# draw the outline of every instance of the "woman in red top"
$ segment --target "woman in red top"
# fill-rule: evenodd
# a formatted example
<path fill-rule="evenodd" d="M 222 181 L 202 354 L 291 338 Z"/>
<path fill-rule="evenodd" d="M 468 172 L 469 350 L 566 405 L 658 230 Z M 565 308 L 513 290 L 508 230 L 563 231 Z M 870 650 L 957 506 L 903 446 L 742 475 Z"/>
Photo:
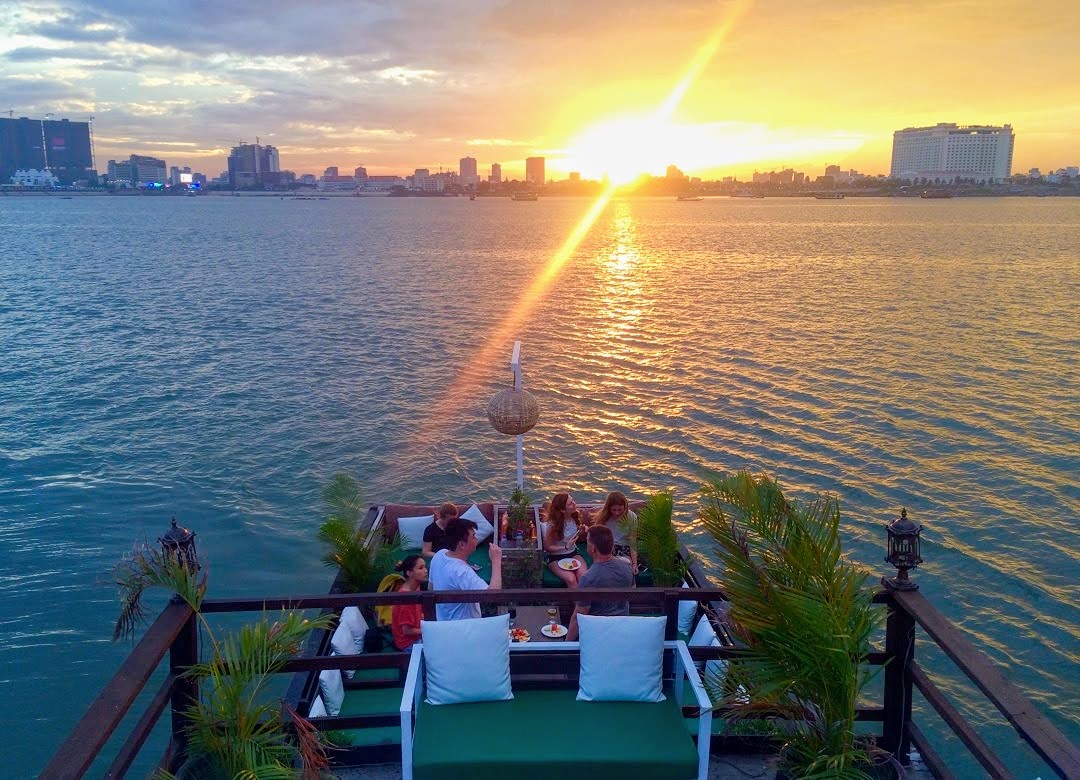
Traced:
<path fill-rule="evenodd" d="M 421 638 L 420 623 L 423 617 L 422 606 L 418 604 L 394 605 L 392 609 L 391 626 L 395 648 L 399 650 L 407 650 Z M 428 571 L 423 555 L 409 555 L 394 568 L 406 578 L 398 592 L 420 591 L 428 579 Z"/>

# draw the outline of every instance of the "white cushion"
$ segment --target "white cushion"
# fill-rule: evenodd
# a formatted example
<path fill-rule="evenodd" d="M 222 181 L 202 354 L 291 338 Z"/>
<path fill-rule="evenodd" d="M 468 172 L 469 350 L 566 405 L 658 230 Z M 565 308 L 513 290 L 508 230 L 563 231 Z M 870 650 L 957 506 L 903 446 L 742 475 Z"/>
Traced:
<path fill-rule="evenodd" d="M 350 606 L 343 609 L 341 614 L 340 623 L 346 625 L 350 632 L 357 652 L 363 653 L 364 638 L 368 629 L 367 623 L 358 607 L 354 606 Z"/>
<path fill-rule="evenodd" d="M 509 614 L 493 617 L 446 621 L 422 621 L 421 626 L 426 672 L 427 703 L 437 705 L 484 701 L 499 701 L 513 699 L 509 667 Z"/>
<path fill-rule="evenodd" d="M 398 518 L 398 528 L 404 550 L 418 550 L 422 548 L 423 542 L 423 534 L 426 528 L 434 522 L 434 514 L 421 516 Z"/>
<path fill-rule="evenodd" d="M 693 628 L 694 619 L 697 614 L 698 602 L 684 600 L 679 602 L 678 619 L 678 629 L 679 633 L 689 635 Z M 689 588 L 688 584 L 684 582 L 682 588 Z"/>
<path fill-rule="evenodd" d="M 666 617 L 616 617 L 585 615 L 578 614 L 580 645 L 580 674 L 577 701 L 625 701 L 658 702 L 666 700 L 662 690 L 663 647 Z"/>
<path fill-rule="evenodd" d="M 707 617 L 703 615 L 702 619 L 698 623 L 687 644 L 690 647 L 704 647 L 711 646 L 718 641 L 715 631 Z"/>
<path fill-rule="evenodd" d="M 317 695 L 311 704 L 307 717 L 310 718 L 325 717 L 327 716 L 327 712 L 321 696 Z"/>
<path fill-rule="evenodd" d="M 338 669 L 325 669 L 320 672 L 319 679 L 320 692 L 327 711 L 332 716 L 337 716 L 340 712 L 344 697 L 344 690 L 342 676 Z"/>
<path fill-rule="evenodd" d="M 474 503 L 467 511 L 460 515 L 461 519 L 471 520 L 477 524 L 476 535 L 478 543 L 481 543 L 492 536 L 494 533 L 494 526 L 487 519 L 477 505 Z"/>
<path fill-rule="evenodd" d="M 351 630 L 342 622 L 340 621 L 331 638 L 331 646 L 334 655 L 356 655 L 358 654 Z M 345 679 L 352 679 L 354 674 L 353 670 L 342 670 Z"/>
<path fill-rule="evenodd" d="M 721 642 L 707 616 L 703 615 L 688 643 L 689 647 L 716 647 L 721 646 Z M 704 664 L 698 663 L 699 671 L 703 671 L 708 675 L 719 678 L 721 682 L 727 671 L 727 662 L 723 659 L 713 659 Z"/>

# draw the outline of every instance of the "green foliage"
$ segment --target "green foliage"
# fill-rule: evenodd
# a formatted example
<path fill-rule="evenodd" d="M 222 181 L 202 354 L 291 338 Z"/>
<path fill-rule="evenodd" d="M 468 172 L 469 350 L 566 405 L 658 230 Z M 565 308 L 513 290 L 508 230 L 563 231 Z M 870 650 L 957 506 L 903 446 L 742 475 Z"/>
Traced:
<path fill-rule="evenodd" d="M 177 593 L 195 611 L 212 648 L 210 660 L 192 666 L 185 674 L 200 679 L 200 700 L 185 710 L 188 753 L 180 774 L 187 780 L 218 780 L 222 778 L 288 779 L 317 778 L 328 765 L 325 749 L 312 725 L 271 695 L 267 686 L 288 659 L 298 653 L 310 630 L 332 626 L 333 614 L 308 621 L 301 613 L 285 612 L 273 622 L 264 614 L 260 620 L 218 640 L 200 611 L 206 591 L 206 577 L 189 571 L 158 550 L 138 544 L 132 556 L 114 567 L 113 576 L 119 587 L 122 607 L 114 632 L 114 639 L 130 636 L 145 616 L 141 598 L 148 588 L 160 588 Z M 158 780 L 174 778 L 169 772 L 159 771 L 153 776 Z"/>
<path fill-rule="evenodd" d="M 312 749 L 311 738 L 318 739 L 309 725 L 269 694 L 268 685 L 289 658 L 299 653 L 305 637 L 315 628 L 326 629 L 332 625 L 333 614 L 310 620 L 295 612 L 284 612 L 273 622 L 267 616 L 214 644 L 214 652 L 210 660 L 193 666 L 188 673 L 202 680 L 200 701 L 187 710 L 189 750 L 198 765 L 212 767 L 216 776 L 233 777 L 241 776 L 294 778 L 298 775 L 292 768 L 294 761 L 303 755 L 310 769 L 312 763 L 325 767 L 325 752 Z M 287 725 L 293 725 L 296 735 L 290 734 Z"/>
<path fill-rule="evenodd" d="M 508 524 L 507 532 L 511 537 L 519 530 L 527 534 L 529 525 L 532 521 L 531 500 L 521 487 L 514 489 L 508 502 L 507 511 Z"/>
<path fill-rule="evenodd" d="M 352 592 L 374 592 L 381 578 L 392 569 L 402 552 L 400 537 L 387 543 L 381 533 L 371 533 L 363 524 L 364 508 L 357 482 L 348 474 L 336 474 L 322 493 L 329 512 L 318 533 L 319 539 L 328 545 L 329 549 L 322 559 L 327 566 L 340 568 L 347 588 Z"/>
<path fill-rule="evenodd" d="M 194 611 L 198 612 L 206 592 L 207 582 L 206 574 L 188 570 L 175 559 L 166 555 L 160 548 L 153 547 L 144 541 L 135 545 L 132 554 L 113 567 L 112 578 L 118 588 L 118 594 L 122 607 L 114 627 L 113 640 L 133 638 L 135 629 L 145 621 L 146 616 L 142 598 L 147 589 L 156 587 L 178 594 Z"/>
<path fill-rule="evenodd" d="M 645 505 L 638 514 L 636 533 L 639 557 L 648 563 L 654 584 L 659 587 L 673 587 L 681 584 L 686 575 L 689 562 L 680 556 L 680 544 L 672 521 L 673 499 L 670 493 L 659 493 L 649 498 Z"/>
<path fill-rule="evenodd" d="M 843 557 L 839 535 L 839 506 L 835 499 L 820 498 L 804 506 L 787 501 L 775 480 L 743 472 L 711 479 L 704 488 L 700 516 L 703 527 L 715 538 L 724 568 L 723 584 L 733 603 L 729 616 L 735 635 L 746 646 L 729 665 L 726 681 L 706 680 L 724 718 L 783 717 L 791 724 L 782 753 L 782 768 L 793 778 L 867 778 L 860 768 L 876 757 L 876 750 L 862 743 L 853 730 L 857 697 L 869 678 L 866 661 L 872 635 L 882 617 L 872 606 L 873 591 L 865 586 L 867 575 Z"/>

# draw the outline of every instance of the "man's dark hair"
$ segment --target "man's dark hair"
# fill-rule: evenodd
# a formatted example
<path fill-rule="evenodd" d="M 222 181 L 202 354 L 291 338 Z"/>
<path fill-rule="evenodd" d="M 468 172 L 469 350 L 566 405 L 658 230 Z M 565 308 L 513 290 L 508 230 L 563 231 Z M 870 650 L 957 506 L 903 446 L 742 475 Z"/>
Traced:
<path fill-rule="evenodd" d="M 467 540 L 469 535 L 469 531 L 477 529 L 477 524 L 473 521 L 458 517 L 451 520 L 447 523 L 445 530 L 445 537 L 447 549 L 452 552 L 456 550 L 459 545 Z"/>
<path fill-rule="evenodd" d="M 606 556 L 612 553 L 614 546 L 614 539 L 611 531 L 607 526 L 596 525 L 589 528 L 587 534 L 589 543 L 591 543 L 599 554 Z"/>

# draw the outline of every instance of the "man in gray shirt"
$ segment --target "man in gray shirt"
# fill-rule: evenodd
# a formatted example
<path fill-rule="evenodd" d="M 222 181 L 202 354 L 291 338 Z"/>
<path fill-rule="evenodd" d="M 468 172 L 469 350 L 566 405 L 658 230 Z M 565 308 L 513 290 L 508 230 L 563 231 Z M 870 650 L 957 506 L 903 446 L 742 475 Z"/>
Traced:
<path fill-rule="evenodd" d="M 614 542 L 611 530 L 605 526 L 591 526 L 587 533 L 587 550 L 594 562 L 579 582 L 579 588 L 629 588 L 634 586 L 634 575 L 630 564 L 625 559 L 613 557 Z M 608 616 L 624 616 L 629 614 L 629 603 L 625 601 L 614 602 L 606 601 L 578 601 L 568 627 L 567 641 L 575 641 L 578 637 L 578 614 L 586 614 Z"/>

